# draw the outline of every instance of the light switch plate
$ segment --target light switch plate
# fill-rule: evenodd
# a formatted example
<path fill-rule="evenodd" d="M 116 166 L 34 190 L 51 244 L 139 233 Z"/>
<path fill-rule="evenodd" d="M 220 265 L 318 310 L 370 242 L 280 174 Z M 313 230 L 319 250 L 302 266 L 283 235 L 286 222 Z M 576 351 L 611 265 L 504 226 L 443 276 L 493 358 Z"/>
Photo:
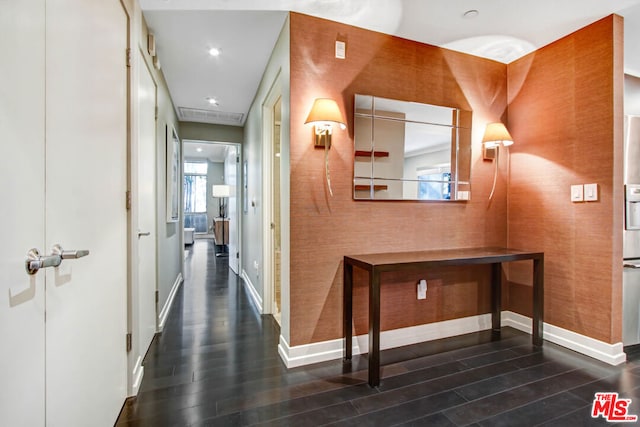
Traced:
<path fill-rule="evenodd" d="M 587 201 L 597 201 L 598 199 L 598 184 L 594 183 L 590 184 L 584 184 L 584 200 Z"/>
<path fill-rule="evenodd" d="M 584 189 L 583 185 L 572 185 L 571 188 L 571 202 L 581 202 L 585 199 L 583 197 L 583 191 Z"/>

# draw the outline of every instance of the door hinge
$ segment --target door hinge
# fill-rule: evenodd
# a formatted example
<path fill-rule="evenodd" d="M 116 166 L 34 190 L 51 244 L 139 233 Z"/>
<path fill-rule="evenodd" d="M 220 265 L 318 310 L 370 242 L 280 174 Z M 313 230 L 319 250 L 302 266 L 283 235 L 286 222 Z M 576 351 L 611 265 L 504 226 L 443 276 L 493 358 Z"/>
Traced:
<path fill-rule="evenodd" d="M 131 67 L 131 50 L 132 49 L 128 48 L 126 50 L 126 67 Z"/>
<path fill-rule="evenodd" d="M 236 258 L 239 259 L 239 252 L 236 253 Z"/>
<path fill-rule="evenodd" d="M 236 162 L 239 163 L 240 163 L 240 158 L 238 155 L 236 158 Z"/>
<path fill-rule="evenodd" d="M 155 117 L 156 121 L 158 119 L 159 111 L 158 106 L 156 106 L 155 109 Z"/>
<path fill-rule="evenodd" d="M 126 351 L 129 352 L 132 350 L 132 333 L 127 333 L 126 336 Z"/>
<path fill-rule="evenodd" d="M 155 299 L 156 305 L 159 301 L 159 292 L 157 289 L 155 292 Z"/>
<path fill-rule="evenodd" d="M 126 210 L 130 210 L 131 208 L 132 201 L 131 192 L 129 189 L 127 192 L 126 190 Z"/>

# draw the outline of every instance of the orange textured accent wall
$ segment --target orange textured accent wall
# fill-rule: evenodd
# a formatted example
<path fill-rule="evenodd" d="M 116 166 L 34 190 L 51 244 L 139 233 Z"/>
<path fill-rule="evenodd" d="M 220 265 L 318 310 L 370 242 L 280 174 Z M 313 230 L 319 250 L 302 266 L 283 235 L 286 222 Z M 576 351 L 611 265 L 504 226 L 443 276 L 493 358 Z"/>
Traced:
<path fill-rule="evenodd" d="M 510 247 L 526 247 L 545 252 L 545 322 L 610 343 L 621 342 L 622 221 L 623 217 L 622 158 L 622 97 L 623 93 L 622 34 L 622 17 L 610 16 L 508 65 L 508 126 L 516 142 L 511 148 L 511 174 L 509 187 L 508 242 Z M 529 274 L 526 267 L 511 266 L 509 274 L 508 308 L 529 315 L 530 307 L 523 295 L 528 294 Z M 570 185 L 598 183 L 600 198 L 598 202 L 570 203 Z"/>
<path fill-rule="evenodd" d="M 290 241 L 290 342 L 292 346 L 340 338 L 342 334 L 342 258 L 347 254 L 478 246 L 505 245 L 507 238 L 506 169 L 502 171 L 493 203 L 487 201 L 493 177 L 493 165 L 481 159 L 480 142 L 485 123 L 504 117 L 507 103 L 507 65 L 435 47 L 292 12 L 290 20 L 291 54 Z M 471 109 L 473 116 L 472 201 L 451 203 L 415 202 L 355 202 L 352 197 L 353 151 L 353 100 L 356 93 Z M 489 312 L 488 272 L 486 268 L 472 267 L 467 269 L 444 269 L 423 274 L 383 276 L 382 301 L 382 326 L 385 330 Z M 337 100 L 348 122 L 348 131 L 335 130 L 329 157 L 333 197 L 329 196 L 324 177 L 324 151 L 313 147 L 311 128 L 303 123 L 316 97 L 329 97 Z M 356 270 L 354 315 L 356 334 L 367 333 L 367 298 L 365 287 L 366 275 Z M 419 278 L 430 279 L 428 300 L 417 302 L 415 286 Z M 335 39 L 347 41 L 346 59 L 335 59 L 334 54 Z"/>

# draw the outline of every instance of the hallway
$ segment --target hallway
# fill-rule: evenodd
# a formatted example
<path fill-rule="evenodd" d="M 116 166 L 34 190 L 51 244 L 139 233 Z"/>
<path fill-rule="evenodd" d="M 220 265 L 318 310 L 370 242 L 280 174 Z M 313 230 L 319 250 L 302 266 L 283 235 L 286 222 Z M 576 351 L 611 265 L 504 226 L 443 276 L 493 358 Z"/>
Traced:
<path fill-rule="evenodd" d="M 313 426 L 335 423 L 339 425 L 439 425 L 443 426 L 480 425 L 609 425 L 603 418 L 591 419 L 590 413 L 594 392 L 617 391 L 624 397 L 633 399 L 629 414 L 640 414 L 640 365 L 634 362 L 612 367 L 545 341 L 543 350 L 531 347 L 529 335 L 504 327 L 502 340 L 491 342 L 489 333 L 484 332 L 385 351 L 382 355 L 383 370 L 381 388 L 372 390 L 366 383 L 366 357 L 355 357 L 350 367 L 339 360 L 287 370 L 277 354 L 278 328 L 270 316 L 261 316 L 250 301 L 240 279 L 229 273 L 225 259 L 215 257 L 212 239 L 201 239 L 188 249 L 184 284 L 178 292 L 164 332 L 155 338 L 145 360 L 145 374 L 139 395 L 125 404 L 117 426 L 231 426 L 236 425 Z"/>

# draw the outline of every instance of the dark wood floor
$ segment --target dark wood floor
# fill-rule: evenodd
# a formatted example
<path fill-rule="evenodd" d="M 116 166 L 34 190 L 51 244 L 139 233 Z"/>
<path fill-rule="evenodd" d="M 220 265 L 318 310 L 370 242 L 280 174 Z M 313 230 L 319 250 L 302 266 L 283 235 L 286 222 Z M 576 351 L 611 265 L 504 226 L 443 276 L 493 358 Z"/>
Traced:
<path fill-rule="evenodd" d="M 184 284 L 178 293 L 164 331 L 153 342 L 144 363 L 144 378 L 139 395 L 126 403 L 117 422 L 117 426 L 224 426 L 247 425 L 298 426 L 341 425 L 346 426 L 378 425 L 431 426 L 558 426 L 611 425 L 601 418 L 591 419 L 590 412 L 595 392 L 614 391 L 633 401 L 629 413 L 640 414 L 640 363 L 632 362 L 613 367 L 546 342 L 543 348 L 532 347 L 529 335 L 504 327 L 501 341 L 492 341 L 488 333 L 478 333 L 386 351 L 382 355 L 383 369 L 381 387 L 372 390 L 366 383 L 367 355 L 355 357 L 350 365 L 338 360 L 287 370 L 277 355 L 278 327 L 270 316 L 261 316 L 251 303 L 241 281 L 225 267 L 226 260 L 214 256 L 212 240 L 196 240 L 187 257 Z"/>

